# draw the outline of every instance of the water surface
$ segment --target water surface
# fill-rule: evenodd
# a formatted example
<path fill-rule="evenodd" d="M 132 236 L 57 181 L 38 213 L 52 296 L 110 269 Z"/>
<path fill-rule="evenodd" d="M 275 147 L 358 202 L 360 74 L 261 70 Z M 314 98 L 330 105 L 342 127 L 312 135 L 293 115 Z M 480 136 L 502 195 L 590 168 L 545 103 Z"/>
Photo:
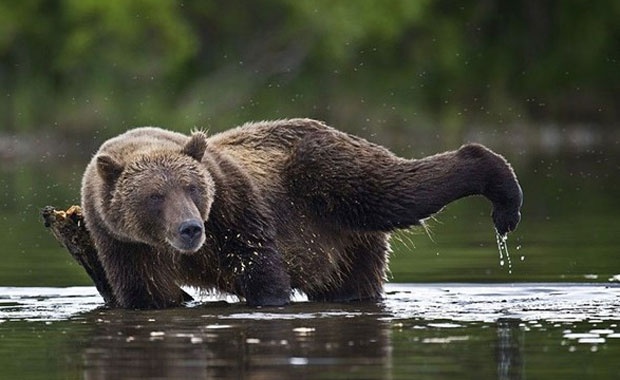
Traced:
<path fill-rule="evenodd" d="M 231 298 L 204 297 L 184 308 L 152 311 L 111 310 L 102 307 L 102 301 L 93 287 L 49 288 L 0 288 L 0 357 L 6 378 L 224 378 L 348 378 L 389 379 L 497 378 L 504 379 L 537 378 L 612 378 L 620 372 L 620 288 L 617 283 L 603 284 L 532 283 L 524 284 L 466 284 L 447 283 L 430 285 L 412 284 L 389 284 L 382 302 L 341 304 L 307 302 L 300 296 L 291 306 L 280 308 L 249 308 Z"/>
<path fill-rule="evenodd" d="M 481 198 L 469 198 L 453 203 L 429 222 L 430 234 L 421 229 L 397 233 L 392 241 L 391 272 L 385 300 L 378 303 L 330 304 L 299 301 L 286 308 L 248 308 L 232 299 L 206 298 L 185 308 L 155 311 L 105 310 L 89 278 L 42 226 L 38 210 L 45 205 L 68 206 L 79 200 L 79 182 L 85 163 L 59 159 L 15 165 L 8 161 L 0 162 L 0 253 L 0 379 L 133 378 L 295 378 L 442 379 L 446 378 L 555 379 L 618 379 L 620 350 L 620 262 L 618 220 L 620 205 L 620 156 L 616 147 L 599 150 L 521 154 L 517 151 L 508 156 L 520 178 L 525 197 L 522 224 L 507 240 L 512 262 L 501 267 L 487 201 Z M 405 155 L 415 155 L 419 150 L 410 148 Z"/>

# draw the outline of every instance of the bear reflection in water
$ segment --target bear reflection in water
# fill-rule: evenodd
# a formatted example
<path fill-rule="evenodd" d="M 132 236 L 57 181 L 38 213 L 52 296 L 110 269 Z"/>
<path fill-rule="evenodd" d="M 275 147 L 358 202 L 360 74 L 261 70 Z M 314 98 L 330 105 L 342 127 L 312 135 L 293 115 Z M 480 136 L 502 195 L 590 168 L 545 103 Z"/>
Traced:
<path fill-rule="evenodd" d="M 85 344 L 76 345 L 84 337 L 69 336 L 68 344 L 74 344 L 77 349 L 76 356 L 83 361 L 79 364 L 84 379 L 154 378 L 195 379 L 199 378 L 254 379 L 357 378 L 375 379 L 392 378 L 416 378 L 416 374 L 436 378 L 450 378 L 473 371 L 482 378 L 519 379 L 523 374 L 523 339 L 518 320 L 498 321 L 483 328 L 479 323 L 443 328 L 429 326 L 445 324 L 445 320 L 391 320 L 389 309 L 379 303 L 365 302 L 344 305 L 299 303 L 284 309 L 268 308 L 250 311 L 242 305 L 209 302 L 193 308 L 134 312 L 116 309 L 98 310 L 83 316 L 90 327 Z"/>
<path fill-rule="evenodd" d="M 309 377 L 329 371 L 373 371 L 379 378 L 390 369 L 390 328 L 388 323 L 380 323 L 374 315 L 351 314 L 348 319 L 341 315 L 301 318 L 290 318 L 271 315 L 266 319 L 230 315 L 231 319 L 220 318 L 240 306 L 222 307 L 207 304 L 199 309 L 172 310 L 164 314 L 160 311 L 147 315 L 143 312 L 131 314 L 117 310 L 108 310 L 95 317 L 101 321 L 92 332 L 92 339 L 82 352 L 84 378 L 91 379 L 145 378 L 171 378 L 182 379 L 211 378 L 286 379 L 298 376 Z M 214 312 L 219 316 L 206 317 L 201 314 Z M 368 305 L 364 310 L 379 309 L 376 305 Z"/>
<path fill-rule="evenodd" d="M 503 157 L 480 145 L 468 144 L 456 150 L 420 159 L 402 159 L 382 147 L 309 119 L 250 123 L 208 138 L 204 132 L 195 132 L 190 136 L 151 127 L 134 129 L 105 142 L 88 165 L 82 182 L 82 200 L 85 222 L 112 290 L 115 306 L 126 308 L 162 308 L 180 305 L 189 298 L 180 286 L 189 286 L 237 295 L 253 306 L 276 306 L 288 304 L 293 289 L 302 290 L 312 301 L 349 301 L 381 298 L 387 267 L 390 233 L 397 229 L 417 225 L 452 201 L 471 195 L 484 195 L 493 205 L 492 219 L 498 234 L 503 235 L 515 229 L 520 219 L 522 193 L 513 170 Z"/>

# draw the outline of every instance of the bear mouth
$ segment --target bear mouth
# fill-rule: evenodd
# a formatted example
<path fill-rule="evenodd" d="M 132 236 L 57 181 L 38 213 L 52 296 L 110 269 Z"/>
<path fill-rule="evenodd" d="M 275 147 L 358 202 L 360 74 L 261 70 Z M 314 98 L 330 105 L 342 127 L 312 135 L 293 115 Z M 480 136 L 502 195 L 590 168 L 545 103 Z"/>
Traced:
<path fill-rule="evenodd" d="M 175 239 L 166 239 L 168 244 L 177 251 L 184 254 L 192 254 L 196 252 L 201 248 L 205 241 L 205 235 L 201 233 L 200 235 L 190 239 L 179 238 Z"/>
<path fill-rule="evenodd" d="M 182 253 L 191 254 L 199 250 L 204 243 L 206 238 L 205 235 L 203 222 L 195 219 L 190 219 L 180 223 L 172 237 L 168 236 L 167 241 L 173 248 Z"/>

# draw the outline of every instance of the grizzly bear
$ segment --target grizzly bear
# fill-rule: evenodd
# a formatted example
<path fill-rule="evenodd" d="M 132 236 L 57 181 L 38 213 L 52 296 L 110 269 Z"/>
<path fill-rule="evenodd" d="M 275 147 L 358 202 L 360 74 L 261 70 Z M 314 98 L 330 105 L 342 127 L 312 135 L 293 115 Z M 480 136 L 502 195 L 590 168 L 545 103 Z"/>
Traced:
<path fill-rule="evenodd" d="M 188 298 L 181 285 L 235 294 L 252 306 L 274 306 L 288 304 L 293 288 L 304 292 L 311 301 L 350 301 L 380 298 L 386 275 L 390 232 L 417 225 L 449 203 L 463 197 L 479 194 L 489 199 L 493 206 L 492 218 L 497 232 L 503 235 L 515 229 L 520 219 L 522 192 L 513 170 L 503 157 L 480 145 L 468 144 L 457 150 L 419 159 L 402 159 L 384 148 L 311 119 L 293 119 L 251 123 L 208 138 L 205 133 L 198 131 L 189 136 L 152 127 L 137 128 L 104 142 L 87 167 L 82 182 L 82 201 L 85 223 L 94 243 L 118 305 L 125 308 L 164 308 L 182 304 Z"/>

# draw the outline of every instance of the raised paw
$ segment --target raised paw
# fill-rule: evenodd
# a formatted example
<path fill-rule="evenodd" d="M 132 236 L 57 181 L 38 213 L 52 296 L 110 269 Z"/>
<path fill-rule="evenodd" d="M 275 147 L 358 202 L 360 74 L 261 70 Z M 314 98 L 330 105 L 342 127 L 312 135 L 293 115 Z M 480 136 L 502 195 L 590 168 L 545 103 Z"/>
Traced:
<path fill-rule="evenodd" d="M 503 200 L 500 202 L 494 202 L 493 207 L 492 218 L 497 232 L 502 236 L 515 230 L 521 218 L 521 214 L 520 212 L 523 201 L 523 195 L 522 190 L 515 177 L 509 186 L 503 186 L 503 196 L 498 198 Z"/>
<path fill-rule="evenodd" d="M 502 208 L 494 207 L 492 214 L 492 217 L 497 233 L 502 236 L 506 235 L 506 234 L 515 230 L 521 218 L 521 214 L 519 209 L 511 208 Z"/>

